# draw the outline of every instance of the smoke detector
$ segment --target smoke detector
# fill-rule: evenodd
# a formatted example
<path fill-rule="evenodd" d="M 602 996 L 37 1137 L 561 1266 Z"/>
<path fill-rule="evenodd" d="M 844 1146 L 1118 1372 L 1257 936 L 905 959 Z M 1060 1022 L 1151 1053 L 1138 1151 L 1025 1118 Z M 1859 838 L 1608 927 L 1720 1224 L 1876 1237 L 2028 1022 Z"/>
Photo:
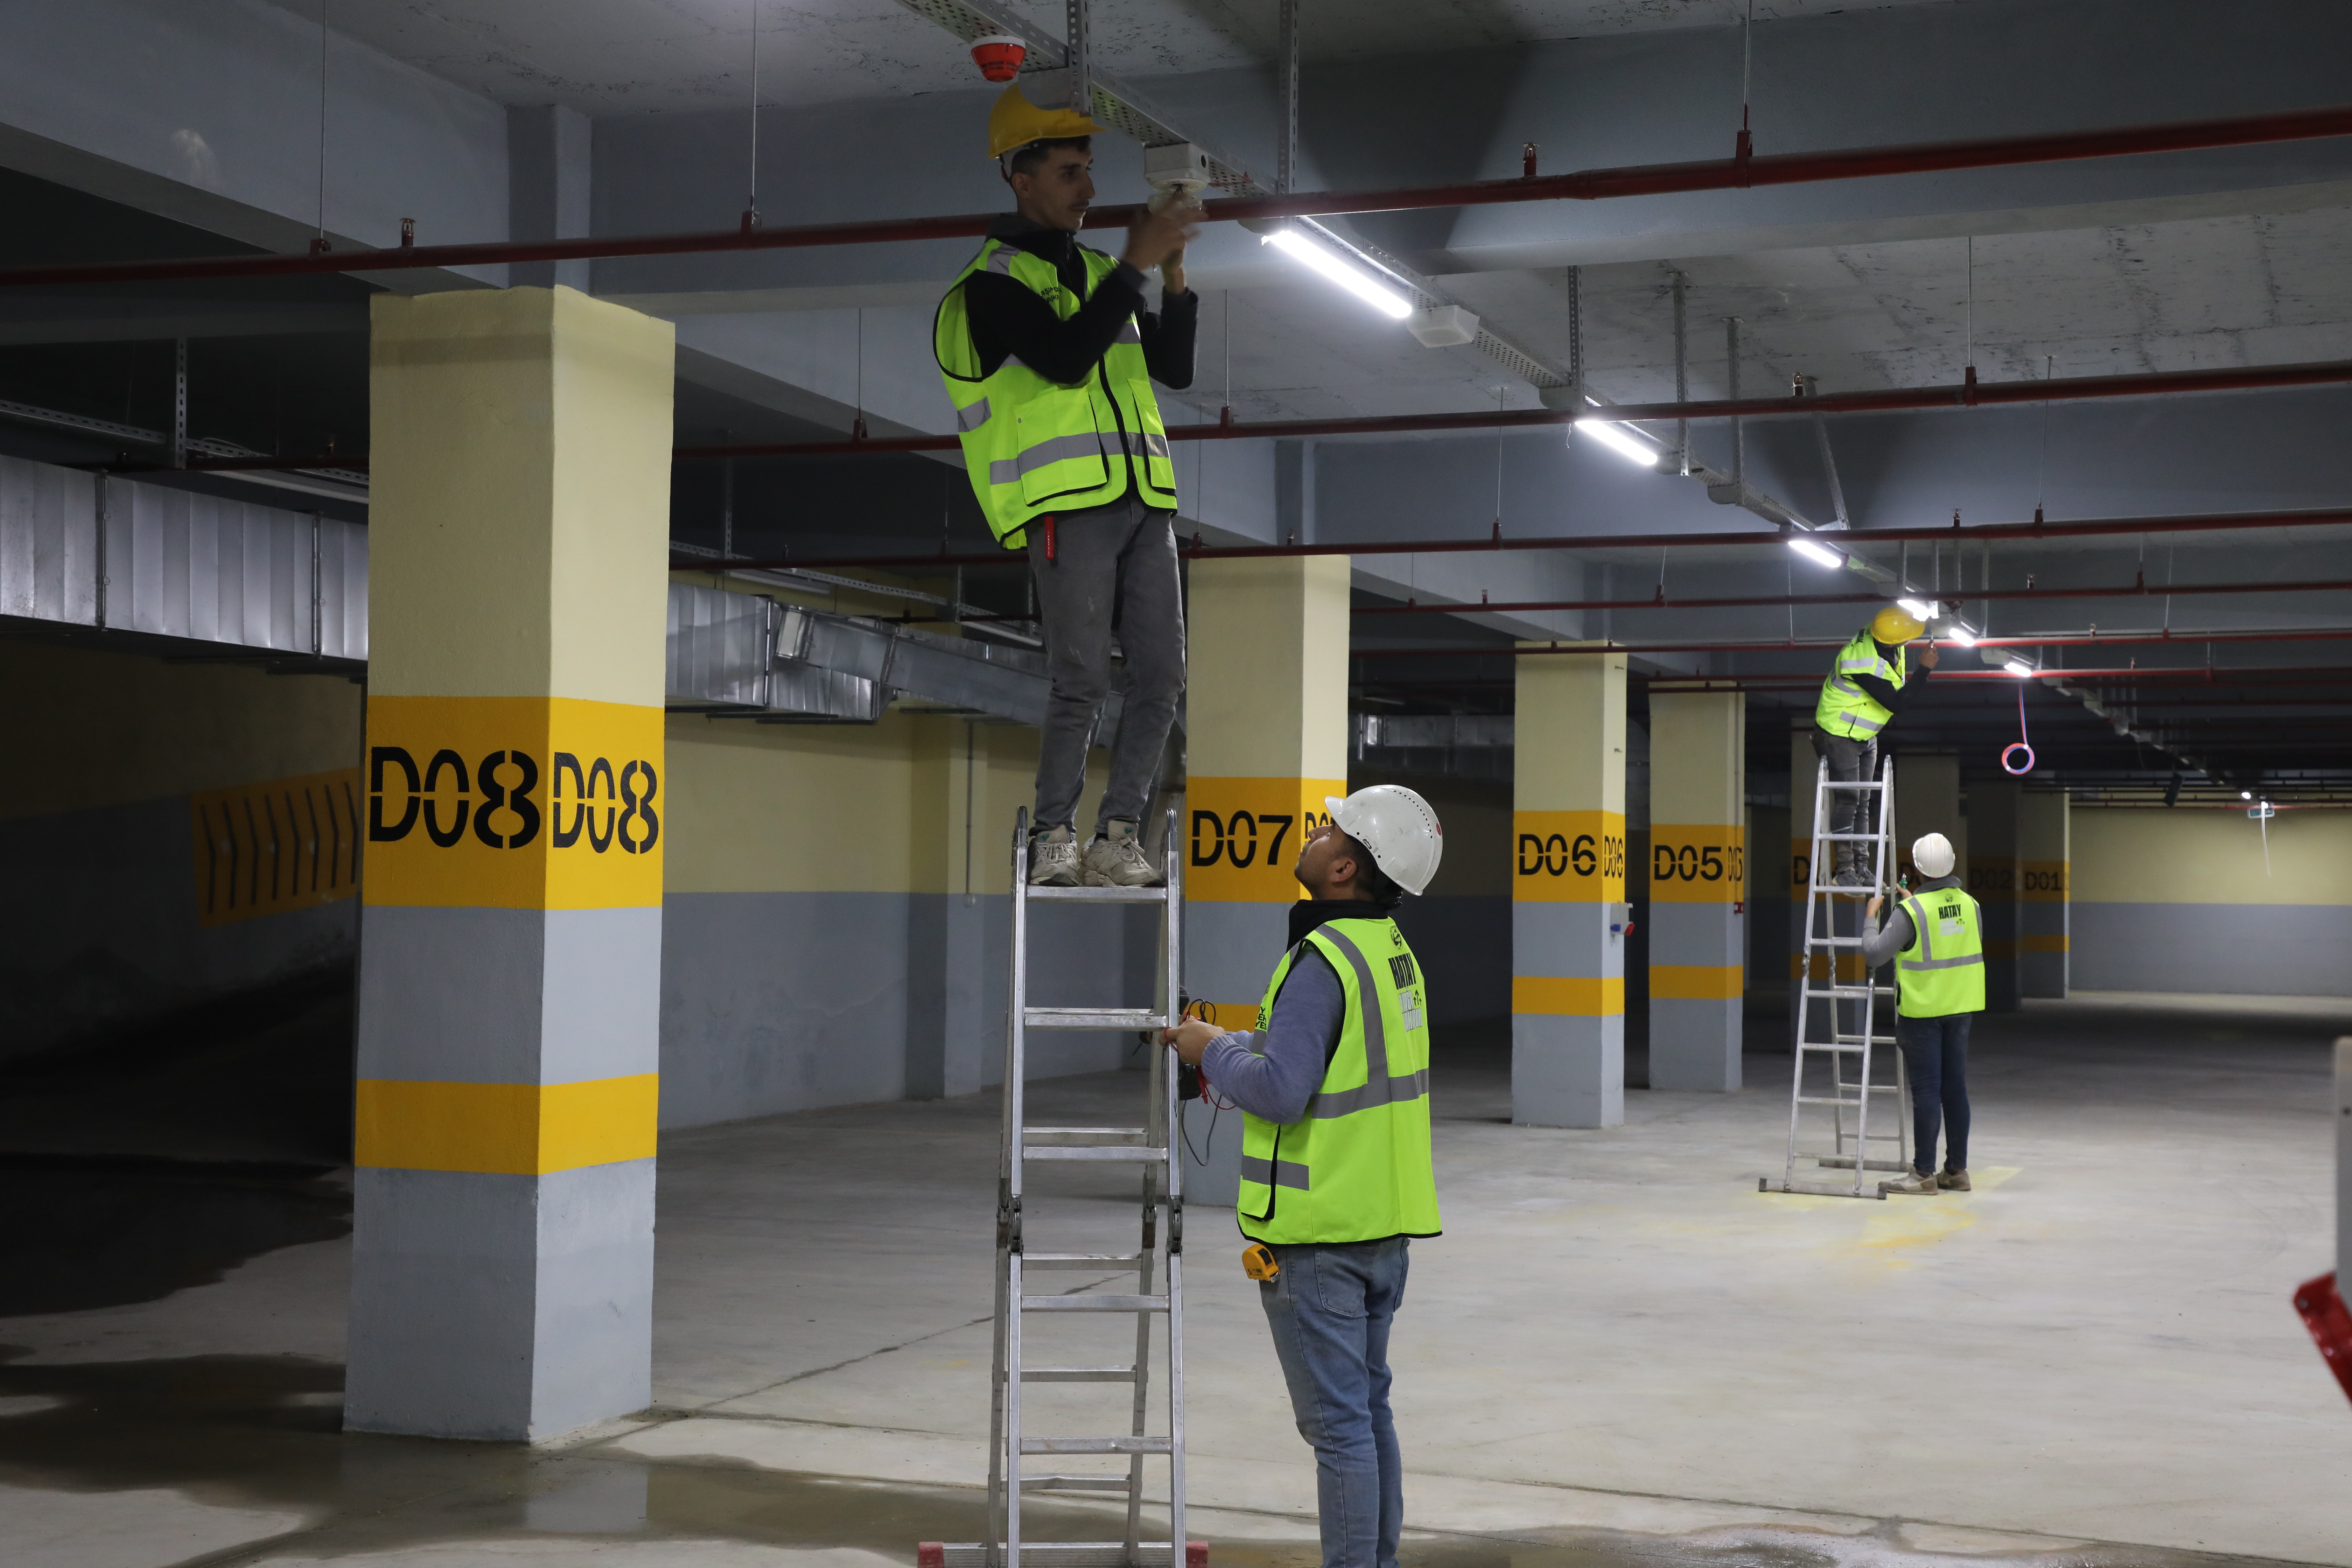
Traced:
<path fill-rule="evenodd" d="M 971 56 L 985 79 L 993 83 L 1010 82 L 1016 77 L 1026 54 L 1026 44 L 1020 38 L 1006 35 L 989 35 L 973 39 L 971 45 Z"/>

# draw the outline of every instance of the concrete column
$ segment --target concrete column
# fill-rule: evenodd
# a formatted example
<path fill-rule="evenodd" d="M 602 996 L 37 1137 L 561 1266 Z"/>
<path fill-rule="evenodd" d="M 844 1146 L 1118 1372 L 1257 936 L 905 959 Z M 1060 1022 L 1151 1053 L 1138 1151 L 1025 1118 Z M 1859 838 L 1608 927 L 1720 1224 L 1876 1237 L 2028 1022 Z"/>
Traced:
<path fill-rule="evenodd" d="M 1980 782 L 1969 787 L 1967 888 L 1979 904 L 1983 923 L 1988 1012 L 2014 1012 L 2020 1005 L 2020 881 L 2019 825 L 2021 788 L 2013 779 Z"/>
<path fill-rule="evenodd" d="M 578 110 L 557 105 L 509 107 L 507 110 L 509 165 L 509 236 L 516 241 L 585 237 L 592 232 L 592 121 Z M 591 261 L 577 260 L 510 264 L 509 279 L 514 286 L 565 286 L 583 291 L 590 289 Z"/>
<path fill-rule="evenodd" d="M 1911 860 L 1911 845 L 1930 831 L 1943 833 L 1954 847 L 1956 869 L 1965 876 L 1969 850 L 1968 825 L 1962 814 L 1958 758 L 1953 755 L 1895 753 L 1895 856 L 1898 867 L 1917 886 L 1921 879 Z"/>
<path fill-rule="evenodd" d="M 1650 1081 L 1654 1089 L 1730 1091 L 1740 1089 L 1744 991 L 1743 935 L 1747 848 L 1745 835 L 1745 700 L 1736 692 L 1654 692 L 1651 700 L 1649 970 Z"/>
<path fill-rule="evenodd" d="M 2024 792 L 2019 802 L 2020 919 L 2020 976 L 2021 995 L 2039 998 L 2064 998 L 2068 993 L 2070 975 L 2071 796 L 2062 792 Z"/>
<path fill-rule="evenodd" d="M 1189 574 L 1185 836 L 1186 992 L 1214 1008 L 1216 1023 L 1248 1026 L 1287 941 L 1288 910 L 1301 894 L 1292 873 L 1304 832 L 1328 820 L 1325 799 L 1347 793 L 1347 692 L 1350 563 L 1345 556 L 1195 563 Z M 1209 1203 L 1232 1204 L 1238 1177 L 1240 1118 L 1229 1112 L 1218 1119 L 1218 1142 L 1206 1168 L 1187 1170 L 1187 1195 Z M 1192 1127 L 1197 1150 L 1207 1131 L 1204 1113 Z"/>
<path fill-rule="evenodd" d="M 345 1420 L 349 1429 L 483 1439 L 531 1440 L 640 1408 L 648 1402 L 665 796 L 663 680 L 673 341 L 669 324 L 562 289 L 379 295 L 373 302 L 368 823 L 359 1012 L 352 1293 Z"/>
<path fill-rule="evenodd" d="M 907 1093 L 916 1099 L 947 1098 L 976 1092 L 982 1087 L 992 1055 L 1001 1055 L 1004 1043 L 1002 1012 L 986 1007 L 989 892 L 1004 888 L 1006 853 L 993 822 L 984 816 L 989 730 L 971 721 L 933 718 L 919 721 L 915 742 L 912 885 L 908 902 Z"/>
<path fill-rule="evenodd" d="M 1625 891 L 1625 658 L 1620 653 L 1527 656 L 1517 659 L 1513 890 L 1513 1120 L 1520 1125 L 1610 1127 L 1623 1121 L 1623 967 Z"/>

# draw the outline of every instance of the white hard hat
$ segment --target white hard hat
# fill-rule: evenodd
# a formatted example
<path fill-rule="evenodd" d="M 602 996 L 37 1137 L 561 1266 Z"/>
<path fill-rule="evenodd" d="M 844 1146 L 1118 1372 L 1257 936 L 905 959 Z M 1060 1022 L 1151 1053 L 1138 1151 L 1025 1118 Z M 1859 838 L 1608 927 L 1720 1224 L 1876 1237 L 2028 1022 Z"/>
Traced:
<path fill-rule="evenodd" d="M 1345 797 L 1325 797 L 1334 824 L 1370 853 L 1379 869 L 1411 894 L 1421 895 L 1439 868 L 1443 850 L 1442 826 L 1434 811 L 1419 793 L 1399 784 L 1376 784 L 1354 792 Z"/>
<path fill-rule="evenodd" d="M 1912 847 L 1913 861 L 1922 875 L 1929 879 L 1938 879 L 1951 874 L 1956 862 L 1955 849 L 1943 834 L 1931 832 L 1916 840 Z"/>

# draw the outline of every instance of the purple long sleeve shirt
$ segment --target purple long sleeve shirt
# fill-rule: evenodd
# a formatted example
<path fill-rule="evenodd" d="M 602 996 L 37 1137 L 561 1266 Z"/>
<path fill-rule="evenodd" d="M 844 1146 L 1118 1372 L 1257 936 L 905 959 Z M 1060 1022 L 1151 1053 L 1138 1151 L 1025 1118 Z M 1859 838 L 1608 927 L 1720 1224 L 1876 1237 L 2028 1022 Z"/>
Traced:
<path fill-rule="evenodd" d="M 1286 1125 L 1300 1121 L 1326 1073 L 1345 1020 L 1345 995 L 1339 979 L 1321 952 L 1309 945 L 1299 954 L 1277 995 L 1265 1031 L 1229 1031 L 1209 1043 L 1201 1064 L 1214 1094 L 1268 1121 Z"/>

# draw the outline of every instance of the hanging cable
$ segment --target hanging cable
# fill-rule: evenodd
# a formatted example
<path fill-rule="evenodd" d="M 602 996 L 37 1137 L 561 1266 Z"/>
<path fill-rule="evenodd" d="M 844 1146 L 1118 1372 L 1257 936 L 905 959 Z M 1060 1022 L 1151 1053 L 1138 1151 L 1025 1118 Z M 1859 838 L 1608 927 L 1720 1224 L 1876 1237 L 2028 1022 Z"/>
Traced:
<path fill-rule="evenodd" d="M 2021 679 L 2017 691 L 2020 740 L 2005 748 L 2000 755 L 2000 764 L 2006 773 L 2013 776 L 2020 776 L 2031 772 L 2035 764 L 2035 755 L 2028 738 L 2023 698 L 2024 681 Z M 2022 752 L 2023 763 L 2012 764 L 2011 756 Z"/>
<path fill-rule="evenodd" d="M 319 14 L 320 45 L 317 171 L 317 227 L 311 246 L 312 254 L 322 254 L 330 249 L 325 223 L 324 210 L 327 157 L 329 29 L 328 25 L 328 0 L 320 0 Z"/>
<path fill-rule="evenodd" d="M 758 209 L 760 79 L 758 0 L 751 0 L 751 127 L 749 155 L 749 185 L 746 207 L 741 217 L 741 230 L 748 234 L 758 228 L 761 222 Z"/>

